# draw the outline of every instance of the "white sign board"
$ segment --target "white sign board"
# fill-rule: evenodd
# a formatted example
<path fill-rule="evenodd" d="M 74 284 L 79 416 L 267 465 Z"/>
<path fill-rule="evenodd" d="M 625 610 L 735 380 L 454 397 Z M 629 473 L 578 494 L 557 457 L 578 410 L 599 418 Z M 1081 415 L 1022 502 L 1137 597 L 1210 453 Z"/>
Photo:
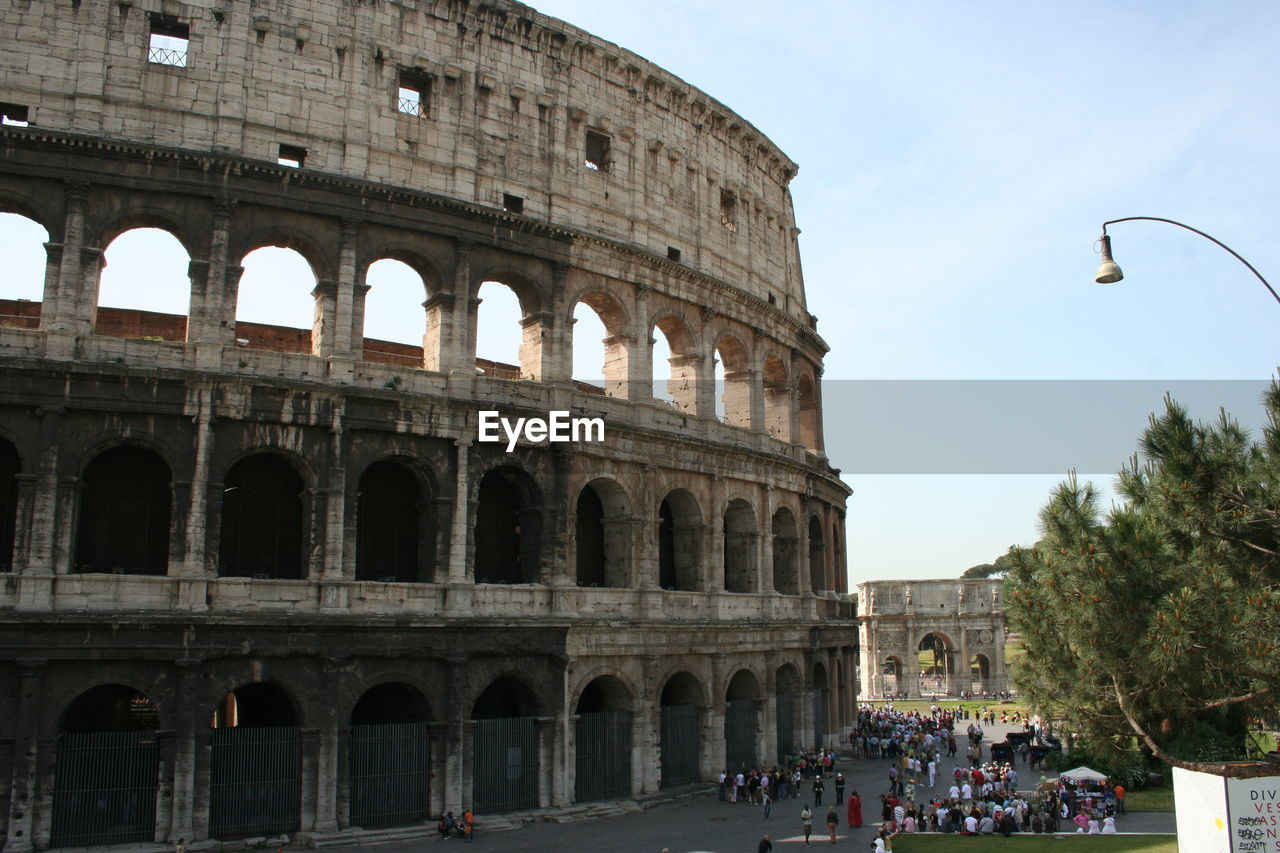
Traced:
<path fill-rule="evenodd" d="M 1173 775 L 1179 853 L 1280 853 L 1280 777 L 1265 777 L 1253 779 L 1232 779 L 1174 768 Z"/>
<path fill-rule="evenodd" d="M 1264 777 L 1253 779 L 1226 779 L 1226 787 L 1232 853 L 1280 853 L 1280 777 Z"/>

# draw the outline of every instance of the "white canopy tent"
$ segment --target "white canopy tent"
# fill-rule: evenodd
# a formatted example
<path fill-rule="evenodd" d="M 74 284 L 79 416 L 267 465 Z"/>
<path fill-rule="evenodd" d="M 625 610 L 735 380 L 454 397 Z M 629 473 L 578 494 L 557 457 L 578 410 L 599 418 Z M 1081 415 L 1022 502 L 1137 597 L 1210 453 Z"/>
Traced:
<path fill-rule="evenodd" d="M 1100 782 L 1109 779 L 1106 775 L 1085 766 L 1081 766 L 1070 770 L 1062 771 L 1058 778 L 1065 778 L 1077 781 L 1082 781 L 1087 780 Z"/>

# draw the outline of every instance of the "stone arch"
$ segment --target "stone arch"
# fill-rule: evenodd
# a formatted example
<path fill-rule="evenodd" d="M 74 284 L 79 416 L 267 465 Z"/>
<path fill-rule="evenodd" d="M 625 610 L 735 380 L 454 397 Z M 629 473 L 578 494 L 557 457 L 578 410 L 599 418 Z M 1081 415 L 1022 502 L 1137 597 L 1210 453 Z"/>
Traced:
<path fill-rule="evenodd" d="M 237 259 L 243 266 L 243 259 L 257 250 L 265 248 L 285 249 L 298 253 L 307 264 L 316 281 L 337 279 L 336 272 L 333 268 L 329 252 L 325 249 L 321 238 L 311 231 L 285 225 L 277 221 L 244 233 L 233 234 L 228 250 L 228 259 Z"/>
<path fill-rule="evenodd" d="M 273 680 L 245 682 L 227 693 L 214 711 L 212 728 L 299 726 L 303 724 L 301 707 L 292 694 L 280 682 Z"/>
<path fill-rule="evenodd" d="M 884 686 L 881 695 L 893 696 L 906 691 L 907 678 L 904 661 L 896 654 L 883 655 L 879 662 L 879 666 Z"/>
<path fill-rule="evenodd" d="M 687 489 L 677 488 L 670 491 L 659 503 L 658 518 L 659 584 L 665 590 L 701 591 L 704 586 L 700 571 L 704 550 L 703 534 L 705 527 L 697 499 Z"/>
<path fill-rule="evenodd" d="M 351 710 L 347 760 L 348 824 L 362 827 L 397 825 L 427 820 L 430 799 L 431 757 L 431 734 L 429 724 L 433 717 L 429 702 L 417 686 L 401 681 L 384 681 L 367 688 Z"/>
<path fill-rule="evenodd" d="M 772 570 L 773 588 L 778 593 L 796 595 L 800 593 L 799 570 L 799 535 L 794 515 L 788 507 L 780 505 L 775 512 L 771 523 L 773 540 L 772 546 L 773 562 Z"/>
<path fill-rule="evenodd" d="M 811 668 L 812 685 L 811 702 L 813 714 L 813 729 L 815 737 L 819 744 L 825 744 L 827 736 L 831 731 L 829 707 L 832 690 L 827 666 L 820 660 L 814 662 Z"/>
<path fill-rule="evenodd" d="M 0 303 L 16 303 L 0 311 L 0 325 L 34 328 L 38 327 L 45 296 L 46 278 L 49 274 L 47 243 L 52 242 L 51 231 L 27 205 L 12 203 L 0 195 L 0 246 L 5 249 L 6 265 L 5 274 L 1 282 Z M 21 300 L 31 304 L 17 305 Z"/>
<path fill-rule="evenodd" d="M 724 384 L 718 391 L 717 414 L 722 421 L 730 425 L 745 428 L 751 428 L 752 373 L 750 349 L 733 333 L 723 333 L 717 339 L 715 345 L 717 382 Z"/>
<path fill-rule="evenodd" d="M 599 675 L 584 685 L 572 706 L 575 718 L 575 802 L 583 802 L 629 796 L 632 786 L 632 758 L 633 694 L 621 680 L 612 675 Z"/>
<path fill-rule="evenodd" d="M 758 592 L 757 549 L 758 528 L 754 509 L 748 501 L 742 498 L 734 498 L 728 502 L 723 516 L 724 570 L 724 587 L 726 592 Z"/>
<path fill-rule="evenodd" d="M 793 408 L 791 382 L 786 363 L 778 354 L 769 354 L 764 360 L 762 370 L 762 380 L 764 399 L 765 428 L 773 438 L 786 442 L 792 442 L 792 422 Z"/>
<path fill-rule="evenodd" d="M 702 680 L 686 670 L 677 668 L 660 681 L 662 687 L 658 692 L 659 706 L 678 705 L 702 706 L 707 704 L 708 697 Z"/>
<path fill-rule="evenodd" d="M 96 454 L 84 469 L 77 522 L 74 567 L 76 572 L 112 572 L 122 574 L 166 574 L 169 557 L 172 508 L 172 472 L 164 458 L 153 449 L 132 442 L 118 444 Z"/>
<path fill-rule="evenodd" d="M 653 381 L 653 396 L 658 399 L 668 401 L 677 409 L 688 414 L 697 414 L 699 385 L 702 379 L 704 357 L 689 323 L 681 313 L 673 310 L 659 311 L 649 324 L 648 341 L 652 342 L 651 369 Z M 659 363 L 659 354 L 665 349 L 666 364 Z M 665 348 L 657 344 L 659 334 L 665 343 Z"/>
<path fill-rule="evenodd" d="M 12 571 L 14 561 L 16 523 L 18 514 L 19 477 L 22 473 L 22 460 L 16 445 L 4 436 L 0 436 L 0 572 Z"/>
<path fill-rule="evenodd" d="M 480 290 L 482 286 L 492 283 L 505 287 L 515 295 L 519 304 L 521 329 L 518 353 L 518 376 L 508 377 L 502 372 L 503 364 L 496 365 L 497 372 L 490 374 L 504 378 L 522 378 L 539 381 L 544 378 L 546 355 L 544 339 L 556 331 L 547 328 L 549 316 L 546 312 L 549 301 L 546 287 L 527 273 L 509 264 L 496 264 L 485 269 L 482 274 L 473 277 L 469 291 L 471 301 L 468 350 L 479 366 L 484 367 L 478 343 L 480 331 L 479 309 L 481 304 Z"/>
<path fill-rule="evenodd" d="M 920 633 L 920 638 L 914 647 L 917 654 L 917 664 L 920 674 L 920 692 L 951 693 L 955 675 L 956 658 L 958 654 L 957 647 L 945 632 L 932 628 Z"/>
<path fill-rule="evenodd" d="M 778 667 L 775 673 L 775 717 L 777 760 L 779 764 L 785 767 L 793 766 L 788 759 L 802 744 L 801 710 L 803 705 L 804 681 L 799 667 L 795 662 L 787 661 Z"/>
<path fill-rule="evenodd" d="M 823 526 L 817 515 L 811 515 L 809 519 L 808 540 L 808 558 L 810 581 L 811 588 L 814 594 L 820 594 L 827 589 L 826 577 L 827 573 L 827 553 L 823 535 Z"/>
<path fill-rule="evenodd" d="M 188 317 L 191 307 L 191 241 L 170 221 L 152 216 L 131 216 L 106 233 L 110 240 L 104 243 L 93 296 L 95 305 L 93 330 L 95 334 L 121 337 L 183 341 L 187 339 Z"/>
<path fill-rule="evenodd" d="M 189 258 L 203 258 L 208 248 L 205 236 L 193 227 L 193 223 L 179 212 L 162 206 L 144 203 L 131 205 L 128 209 L 99 223 L 91 235 L 87 235 L 86 244 L 105 248 L 125 233 L 141 229 L 164 231 L 179 243 Z"/>
<path fill-rule="evenodd" d="M 274 450 L 260 450 L 241 457 L 229 466 L 224 476 L 220 525 L 219 572 L 220 576 L 289 579 L 300 579 L 307 576 L 307 483 L 290 455 Z"/>
<path fill-rule="evenodd" d="M 322 254 L 306 238 L 264 237 L 250 243 L 242 254 L 236 255 L 241 272 L 234 292 L 233 309 L 227 312 L 235 317 L 237 339 L 250 348 L 287 352 L 314 353 L 319 342 L 315 332 L 317 318 L 327 315 L 322 306 L 327 296 L 321 284 Z"/>
<path fill-rule="evenodd" d="M 58 734 L 54 759 L 54 785 L 50 842 L 55 847 L 153 841 L 155 835 L 158 786 L 158 756 L 155 733 L 162 726 L 158 709 L 146 693 L 123 683 L 101 683 L 80 693 L 64 707 L 58 719 Z"/>
<path fill-rule="evenodd" d="M 289 691 L 276 680 L 246 682 L 227 693 L 218 704 L 213 714 L 209 764 L 210 792 L 209 833 L 213 839 L 256 833 L 275 833 L 298 827 L 300 818 L 302 749 L 300 730 L 304 723 L 300 705 Z"/>
<path fill-rule="evenodd" d="M 415 367 L 423 367 L 423 349 L 430 334 L 426 305 L 429 299 L 429 289 L 421 273 L 411 265 L 397 258 L 382 257 L 374 260 L 360 273 L 356 302 L 356 326 L 360 331 L 361 350 L 364 360 Z"/>
<path fill-rule="evenodd" d="M 634 706 L 634 694 L 630 687 L 620 678 L 613 674 L 598 674 L 585 683 L 576 693 L 572 706 L 575 714 L 588 713 L 609 710 L 631 710 Z"/>
<path fill-rule="evenodd" d="M 588 383 L 603 380 L 603 393 L 607 396 L 625 398 L 630 396 L 630 364 L 633 354 L 634 342 L 629 334 L 630 322 L 627 310 L 622 301 L 612 294 L 597 287 L 583 288 L 569 303 L 571 312 L 564 319 L 569 330 L 568 338 L 573 380 Z M 605 332 L 598 350 L 593 346 L 589 351 L 600 355 L 602 361 L 598 372 L 577 367 L 587 343 L 578 332 L 580 310 L 582 306 L 593 312 Z"/>
<path fill-rule="evenodd" d="M 975 653 L 970 658 L 967 667 L 972 685 L 969 689 L 976 693 L 992 692 L 993 686 L 991 682 L 992 668 L 990 657 L 983 653 Z"/>
<path fill-rule="evenodd" d="M 429 481 L 412 461 L 399 456 L 387 456 L 370 463 L 359 476 L 356 513 L 356 580 L 412 582 L 417 581 L 430 582 L 434 575 L 434 549 L 435 529 Z"/>
<path fill-rule="evenodd" d="M 474 579 L 476 583 L 518 584 L 535 583 L 540 580 L 542 513 L 541 495 L 533 478 L 521 468 L 513 465 L 500 465 L 483 472 L 476 489 L 476 507 L 474 517 Z"/>
<path fill-rule="evenodd" d="M 549 710 L 539 700 L 536 690 L 519 675 L 503 674 L 492 680 L 476 698 L 471 707 L 471 716 L 475 721 L 473 737 L 473 803 L 477 813 L 497 813 L 534 807 L 539 803 L 541 738 L 536 718 Z"/>
<path fill-rule="evenodd" d="M 625 491 L 616 481 L 606 477 L 592 479 L 579 491 L 574 514 L 574 542 L 577 585 L 622 588 L 630 585 L 629 559 L 631 548 L 630 524 L 631 502 Z"/>

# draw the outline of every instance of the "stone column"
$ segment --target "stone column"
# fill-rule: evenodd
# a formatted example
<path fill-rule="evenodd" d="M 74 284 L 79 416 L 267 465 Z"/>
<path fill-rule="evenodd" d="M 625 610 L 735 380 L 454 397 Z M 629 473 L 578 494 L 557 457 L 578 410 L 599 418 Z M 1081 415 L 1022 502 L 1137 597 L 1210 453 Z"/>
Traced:
<path fill-rule="evenodd" d="M 651 334 L 649 315 L 649 295 L 652 289 L 648 284 L 636 283 L 634 296 L 631 341 L 631 352 L 627 364 L 627 385 L 624 396 L 630 400 L 651 400 L 654 396 L 654 378 L 652 368 L 654 339 Z"/>
<path fill-rule="evenodd" d="M 724 530 L 725 484 L 722 478 L 717 475 L 712 475 L 709 486 L 710 500 L 707 510 L 708 516 L 709 542 L 705 589 L 710 592 L 722 594 L 725 590 L 725 574 L 724 569 L 725 551 Z"/>
<path fill-rule="evenodd" d="M 18 692 L 15 714 L 11 794 L 5 850 L 14 853 L 26 853 L 33 849 L 32 831 L 38 796 L 36 774 L 40 745 L 40 727 L 44 711 L 42 704 L 43 673 L 46 659 L 17 659 L 19 669 Z"/>
<path fill-rule="evenodd" d="M 962 625 L 957 628 L 960 638 L 960 660 L 957 673 L 961 690 L 972 691 L 973 680 L 971 676 L 967 631 Z"/>
<path fill-rule="evenodd" d="M 463 689 L 466 683 L 466 659 L 459 656 L 446 659 L 447 684 L 445 709 L 447 725 L 445 741 L 444 809 L 458 814 L 462 812 L 464 803 L 471 800 L 467 786 L 472 780 L 466 770 L 465 762 L 468 728 L 473 733 L 474 726 L 464 727 L 464 722 L 469 716 L 469 709 L 463 707 Z"/>
<path fill-rule="evenodd" d="M 87 300 L 82 292 L 86 206 L 90 184 L 78 181 L 68 181 L 64 185 L 65 217 L 61 244 L 51 244 L 48 250 L 51 256 L 56 250 L 59 259 L 57 282 L 46 281 L 46 292 L 41 314 L 41 325 L 46 331 L 46 357 L 61 360 L 75 358 L 75 336 L 88 333 L 92 320 L 94 305 L 84 303 L 96 301 L 96 292 Z M 52 294 L 48 286 L 53 283 Z"/>
<path fill-rule="evenodd" d="M 178 605 L 184 609 L 206 611 L 207 557 L 208 534 L 206 524 L 209 502 L 209 463 L 213 440 L 213 402 L 211 389 L 200 383 L 189 390 L 188 409 L 194 409 L 194 431 L 191 480 L 189 492 L 183 557 L 173 573 L 178 577 Z"/>
<path fill-rule="evenodd" d="M 763 750 L 759 756 L 759 762 L 763 765 L 773 763 L 778 751 L 777 734 L 778 711 L 777 706 L 777 652 L 771 652 L 765 655 L 766 670 L 765 674 L 764 697 L 762 701 L 763 721 L 763 729 L 762 736 Z"/>
<path fill-rule="evenodd" d="M 338 830 L 337 811 L 337 790 L 339 775 L 339 728 L 341 723 L 336 704 L 328 703 L 319 709 L 319 716 L 316 722 L 317 726 L 315 828 L 317 832 L 332 832 Z M 322 670 L 327 692 L 331 695 L 341 695 L 342 668 L 340 660 L 328 659 L 323 663 Z"/>
<path fill-rule="evenodd" d="M 343 580 L 345 575 L 344 546 L 346 523 L 347 467 L 346 440 L 344 417 L 344 403 L 342 398 L 334 401 L 329 433 L 330 443 L 330 458 L 326 477 L 328 482 L 325 491 L 325 510 L 323 528 L 324 543 L 323 550 L 322 581 L 326 583 L 322 606 L 327 609 L 342 609 L 346 603 L 335 599 L 337 588 L 332 584 Z"/>
<path fill-rule="evenodd" d="M 316 316 L 318 321 L 323 315 L 332 322 L 326 330 L 320 323 L 313 332 L 313 352 L 330 357 L 329 373 L 331 377 L 350 380 L 354 372 L 353 361 L 363 357 L 362 329 L 355 328 L 357 276 L 356 257 L 359 234 L 360 219 L 344 218 L 342 222 L 338 256 L 337 280 L 333 282 L 324 282 L 325 288 L 317 287 L 317 291 L 325 295 L 324 306 L 317 304 Z"/>
<path fill-rule="evenodd" d="M 196 788 L 196 752 L 197 720 L 200 715 L 196 700 L 199 691 L 200 673 L 200 661 L 184 657 L 174 662 L 178 668 L 176 700 L 174 712 L 175 728 L 174 744 L 172 816 L 166 841 L 172 845 L 182 838 L 192 841 L 195 837 L 193 822 L 194 793 Z"/>
<path fill-rule="evenodd" d="M 762 532 L 759 550 L 759 564 L 757 590 L 763 593 L 777 593 L 776 582 L 774 575 L 774 531 L 772 526 L 774 509 L 773 500 L 773 486 L 763 485 L 760 489 L 763 518 Z"/>
<path fill-rule="evenodd" d="M 470 438 L 455 440 L 455 479 L 449 541 L 448 567 L 446 582 L 446 597 L 447 609 L 453 612 L 469 612 L 471 607 L 471 597 L 474 574 L 469 570 L 468 553 L 470 536 L 469 523 L 470 494 L 469 489 L 469 456 L 472 443 Z"/>
<path fill-rule="evenodd" d="M 643 674 L 641 689 L 649 692 L 652 702 L 642 696 L 638 697 L 633 718 L 632 747 L 632 781 L 631 790 L 633 795 L 654 793 L 658 789 L 661 776 L 661 741 L 659 729 L 661 717 L 660 698 L 658 682 L 660 659 L 657 655 L 645 655 L 642 660 Z"/>
<path fill-rule="evenodd" d="M 476 347 L 476 308 L 479 302 L 473 299 L 470 262 L 471 242 L 458 240 L 454 249 L 454 273 L 451 293 L 442 293 L 438 311 L 440 320 L 438 369 L 443 372 L 456 373 L 469 384 L 474 378 Z M 451 322 L 444 322 L 449 313 L 452 308 Z"/>

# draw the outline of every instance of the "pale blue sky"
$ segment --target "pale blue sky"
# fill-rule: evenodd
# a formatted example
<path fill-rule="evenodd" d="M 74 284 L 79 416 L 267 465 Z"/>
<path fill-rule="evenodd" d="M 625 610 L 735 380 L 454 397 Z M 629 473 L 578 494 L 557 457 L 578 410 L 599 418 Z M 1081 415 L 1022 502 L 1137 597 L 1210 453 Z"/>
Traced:
<path fill-rule="evenodd" d="M 809 303 L 832 350 L 826 362 L 827 400 L 844 393 L 838 380 L 1265 379 L 1276 369 L 1280 307 L 1236 260 L 1201 238 L 1168 225 L 1130 222 L 1110 229 L 1127 281 L 1107 288 L 1092 284 L 1094 242 L 1102 220 L 1147 214 L 1182 220 L 1225 241 L 1280 283 L 1280 96 L 1280 6 L 1272 2 L 793 2 L 547 0 L 534 6 L 645 56 L 712 95 L 749 120 L 801 165 L 793 185 Z M 848 504 L 850 579 L 951 576 L 1036 537 L 1036 511 L 1066 468 L 1019 476 L 859 474 L 844 412 L 825 424 L 830 457 L 856 492 Z M 0 220 L 0 248 L 10 260 L 9 282 L 23 278 L 10 224 Z M 296 322 L 264 313 L 244 318 L 309 326 L 310 300 L 303 295 L 295 304 Z M 947 447 L 949 422 L 972 413 L 937 412 L 935 444 Z M 120 252 L 110 254 L 103 301 L 126 262 Z M 153 282 L 164 263 L 154 244 L 145 263 Z M 1132 450 L 1135 435 L 1117 436 L 1116 463 Z M 510 361 L 515 355 L 482 343 L 480 355 Z M 249 271 L 244 282 L 249 294 L 256 274 L 278 283 L 279 273 Z M 181 253 L 170 262 L 179 279 L 186 271 Z M 870 411 L 862 417 L 893 419 L 895 411 Z M 415 329 L 384 336 L 413 340 Z M 0 284 L 0 296 L 21 295 Z"/>

